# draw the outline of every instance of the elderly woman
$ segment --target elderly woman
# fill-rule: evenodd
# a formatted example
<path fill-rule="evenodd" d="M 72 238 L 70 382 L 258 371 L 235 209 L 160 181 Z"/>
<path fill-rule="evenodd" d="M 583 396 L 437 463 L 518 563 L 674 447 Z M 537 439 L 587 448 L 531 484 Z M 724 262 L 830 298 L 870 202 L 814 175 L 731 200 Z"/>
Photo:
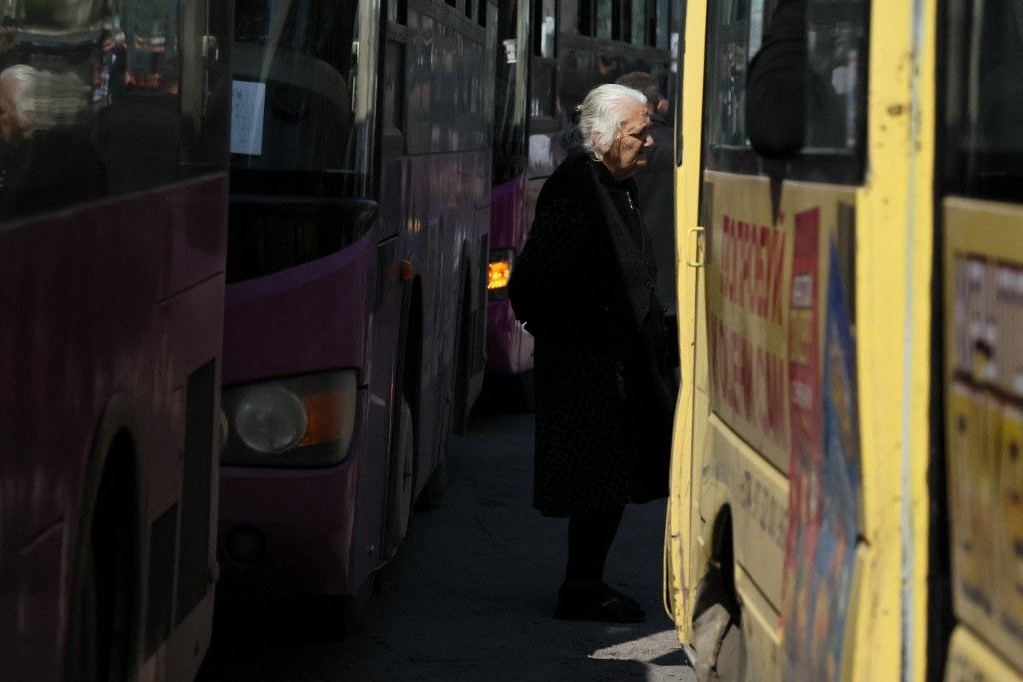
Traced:
<path fill-rule="evenodd" d="M 603 583 L 604 564 L 627 502 L 641 503 L 666 495 L 675 391 L 673 374 L 668 367 L 661 305 L 654 292 L 656 277 L 651 241 L 640 215 L 633 174 L 646 164 L 646 154 L 652 145 L 645 95 L 621 85 L 603 85 L 592 90 L 578 108 L 583 150 L 568 157 L 547 180 L 537 201 L 535 220 L 510 282 L 510 298 L 517 316 L 535 337 L 536 446 L 533 506 L 547 516 L 569 517 L 568 562 L 555 613 L 556 618 L 634 623 L 645 618 L 639 603 Z"/>

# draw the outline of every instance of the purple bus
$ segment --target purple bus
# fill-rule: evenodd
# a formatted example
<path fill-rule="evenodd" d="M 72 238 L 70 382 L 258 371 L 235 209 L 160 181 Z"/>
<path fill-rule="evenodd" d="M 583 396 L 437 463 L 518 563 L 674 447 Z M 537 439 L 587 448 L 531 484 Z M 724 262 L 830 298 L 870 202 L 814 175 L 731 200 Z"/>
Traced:
<path fill-rule="evenodd" d="M 340 614 L 351 627 L 363 612 L 375 570 L 394 555 L 405 533 L 415 500 L 434 505 L 444 485 L 446 442 L 453 429 L 463 425 L 482 385 L 488 243 L 491 124 L 496 8 L 489 0 L 420 0 L 377 3 L 366 0 L 252 0 L 236 4 L 235 23 L 231 183 L 225 321 L 224 407 L 230 430 L 221 460 L 220 549 L 224 593 L 299 593 L 340 596 Z"/>
<path fill-rule="evenodd" d="M 531 218 L 528 214 L 526 197 L 527 179 L 528 92 L 530 54 L 530 2 L 526 0 L 509 0 L 500 3 L 497 29 L 500 46 L 496 54 L 494 106 L 495 110 L 490 223 L 491 248 L 488 266 L 488 292 L 486 354 L 486 372 L 489 380 L 501 384 L 497 390 L 509 393 L 512 400 L 523 399 L 528 406 L 532 400 L 533 339 L 516 320 L 507 297 L 507 286 L 517 253 L 524 243 Z"/>
<path fill-rule="evenodd" d="M 0 405 L 0 680 L 173 680 L 194 678 L 210 642 L 215 576 L 216 453 L 221 438 L 219 389 L 227 223 L 229 77 L 218 45 L 230 43 L 230 22 L 220 3 L 209 0 L 124 0 L 116 2 L 33 3 L 4 18 L 0 72 Z"/>
<path fill-rule="evenodd" d="M 648 72 L 666 97 L 678 86 L 677 55 L 681 8 L 666 0 L 623 2 L 606 0 L 513 0 L 501 4 L 496 76 L 497 82 L 491 223 L 491 250 L 488 276 L 487 379 L 511 401 L 532 405 L 532 338 L 515 319 L 507 299 L 507 286 L 517 253 L 525 242 L 539 191 L 547 177 L 573 147 L 571 112 L 591 88 L 633 71 Z M 660 116 L 654 131 L 657 161 L 637 177 L 646 221 L 655 242 L 658 270 L 657 293 L 673 320 L 675 313 L 675 292 L 672 116 Z"/>

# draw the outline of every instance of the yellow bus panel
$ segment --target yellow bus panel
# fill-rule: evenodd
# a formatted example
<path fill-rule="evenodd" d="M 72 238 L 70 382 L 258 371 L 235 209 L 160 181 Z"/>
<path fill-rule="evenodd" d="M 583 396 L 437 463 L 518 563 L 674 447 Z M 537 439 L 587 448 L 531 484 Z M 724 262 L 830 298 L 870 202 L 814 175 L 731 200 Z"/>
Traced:
<path fill-rule="evenodd" d="M 953 596 L 956 615 L 977 637 L 1023 669 L 1023 342 L 1023 207 L 964 199 L 947 199 L 942 207 L 946 244 L 944 268 L 945 315 L 946 438 L 951 530 Z"/>
<path fill-rule="evenodd" d="M 744 570 L 738 568 L 736 572 L 736 590 L 742 602 L 743 610 L 742 628 L 745 648 L 747 679 L 765 682 L 774 682 L 782 679 L 781 666 L 781 631 L 779 627 L 779 615 Z"/>
<path fill-rule="evenodd" d="M 1006 662 L 965 627 L 959 625 L 953 633 L 945 673 L 945 682 L 1023 682 L 1023 677 Z"/>

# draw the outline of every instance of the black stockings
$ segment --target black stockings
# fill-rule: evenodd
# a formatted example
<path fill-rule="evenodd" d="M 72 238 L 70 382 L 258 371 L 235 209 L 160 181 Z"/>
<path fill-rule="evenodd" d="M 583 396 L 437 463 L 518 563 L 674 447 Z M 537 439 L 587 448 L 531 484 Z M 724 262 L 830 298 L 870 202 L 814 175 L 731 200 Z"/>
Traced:
<path fill-rule="evenodd" d="M 597 511 L 572 514 L 569 518 L 568 543 L 569 547 L 565 582 L 588 581 L 602 581 L 607 556 L 623 515 L 624 506 L 616 506 Z"/>

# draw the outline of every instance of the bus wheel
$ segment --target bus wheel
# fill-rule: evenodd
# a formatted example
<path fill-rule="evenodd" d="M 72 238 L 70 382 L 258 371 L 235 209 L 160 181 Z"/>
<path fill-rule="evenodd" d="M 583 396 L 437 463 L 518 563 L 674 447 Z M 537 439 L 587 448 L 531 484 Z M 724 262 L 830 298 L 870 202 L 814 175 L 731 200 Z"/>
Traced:
<path fill-rule="evenodd" d="M 403 396 L 400 401 L 395 440 L 396 445 L 391 470 L 391 479 L 389 485 L 389 495 L 387 537 L 385 544 L 384 559 L 389 560 L 394 556 L 411 523 L 413 503 L 413 484 L 415 460 L 415 446 L 413 416 L 408 402 Z"/>
<path fill-rule="evenodd" d="M 738 682 L 745 679 L 745 643 L 741 625 L 741 610 L 734 596 L 727 591 L 721 568 L 712 567 L 703 580 L 693 622 L 695 658 L 694 667 L 700 682 L 715 681 Z"/>

